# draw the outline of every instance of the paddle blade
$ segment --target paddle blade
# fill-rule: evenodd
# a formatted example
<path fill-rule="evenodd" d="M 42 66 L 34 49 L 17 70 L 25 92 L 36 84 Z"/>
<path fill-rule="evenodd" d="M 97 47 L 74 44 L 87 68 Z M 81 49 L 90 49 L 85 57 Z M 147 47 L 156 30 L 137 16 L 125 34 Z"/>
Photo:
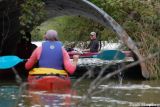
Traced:
<path fill-rule="evenodd" d="M 106 50 L 102 51 L 99 55 L 98 53 L 97 58 L 104 60 L 123 60 L 125 58 L 125 54 L 120 51 L 116 50 Z"/>
<path fill-rule="evenodd" d="M 6 69 L 10 68 L 23 61 L 23 59 L 18 58 L 20 57 L 14 56 L 1 56 L 0 59 L 0 69 Z"/>

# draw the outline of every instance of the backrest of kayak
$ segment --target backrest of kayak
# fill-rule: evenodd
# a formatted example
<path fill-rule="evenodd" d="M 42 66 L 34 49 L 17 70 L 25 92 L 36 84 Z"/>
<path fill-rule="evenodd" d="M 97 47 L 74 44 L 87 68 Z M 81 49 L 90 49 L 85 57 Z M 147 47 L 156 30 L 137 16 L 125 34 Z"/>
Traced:
<path fill-rule="evenodd" d="M 48 74 L 55 74 L 64 75 L 68 75 L 66 71 L 64 70 L 59 70 L 51 68 L 36 68 L 32 69 L 30 72 L 29 70 L 29 75 L 36 75 L 40 74 L 38 75 L 45 74 L 47 75 Z"/>

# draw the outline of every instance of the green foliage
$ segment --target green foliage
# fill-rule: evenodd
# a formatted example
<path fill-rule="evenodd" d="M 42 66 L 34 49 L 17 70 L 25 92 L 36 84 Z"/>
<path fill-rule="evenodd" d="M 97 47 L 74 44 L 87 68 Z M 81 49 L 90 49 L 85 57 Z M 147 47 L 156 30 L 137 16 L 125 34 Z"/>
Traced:
<path fill-rule="evenodd" d="M 37 26 L 44 20 L 45 16 L 44 5 L 45 5 L 43 1 L 42 3 L 42 0 L 24 0 L 26 1 L 22 4 L 21 5 L 21 14 L 22 14 L 19 18 L 21 26 L 22 26 L 22 30 L 20 31 L 24 36 L 25 34 L 25 32 L 29 32 Z"/>
<path fill-rule="evenodd" d="M 160 31 L 160 0 L 89 0 L 99 7 L 105 11 L 119 23 L 127 32 L 132 39 L 137 42 L 142 44 L 139 46 L 141 53 L 145 56 L 147 56 L 154 53 L 158 50 L 160 49 L 160 35 L 159 37 Z M 33 29 L 32 36 L 33 34 L 32 39 L 34 40 L 41 39 L 45 32 L 49 29 L 55 29 L 59 32 L 59 36 L 62 41 L 85 41 L 89 39 L 88 34 L 92 31 L 94 31 L 98 33 L 99 39 L 104 40 L 113 41 L 117 41 L 117 39 L 114 33 L 111 29 L 107 28 L 106 28 L 100 24 L 92 20 L 81 17 L 59 17 L 57 18 L 48 20 L 34 30 Z M 159 73 L 160 67 L 159 56 L 153 60 L 151 64 L 149 61 L 147 66 L 151 73 L 160 75 L 160 71 Z M 32 21 L 30 18 L 28 15 L 26 15 L 23 20 L 21 24 L 24 25 L 29 25 Z M 27 19 L 31 20 L 30 22 L 27 21 L 28 24 L 26 24 L 25 20 L 29 20 Z M 27 14 L 33 15 L 29 12 L 28 11 Z M 31 0 L 26 0 L 29 1 L 33 1 Z"/>
<path fill-rule="evenodd" d="M 94 31 L 98 33 L 98 38 L 102 40 L 108 40 L 110 39 L 115 40 L 112 38 L 116 38 L 115 34 L 113 33 L 111 29 L 107 28 L 106 28 L 98 23 L 99 22 L 94 22 L 94 21 L 83 17 L 73 16 L 66 16 L 62 17 L 58 17 L 53 19 L 51 19 L 43 23 L 35 29 L 32 32 L 32 40 L 42 40 L 43 38 L 44 33 L 49 29 L 54 29 L 58 31 L 60 40 L 65 41 L 85 41 L 89 40 L 89 33 L 92 31 Z"/>
<path fill-rule="evenodd" d="M 160 0 L 89 0 L 94 3 L 105 11 L 115 19 L 127 32 L 136 42 L 141 43 L 141 45 L 139 47 L 142 55 L 146 56 L 150 55 L 156 52 L 160 49 L 160 35 L 159 37 L 160 31 Z M 155 77 L 160 76 L 160 68 L 159 55 L 151 60 L 146 62 L 148 69 L 154 78 Z"/>
<path fill-rule="evenodd" d="M 157 33 L 157 28 L 160 28 L 160 24 L 159 18 L 160 20 L 160 12 L 159 14 L 160 5 L 159 7 L 160 1 L 158 0 L 153 0 L 149 1 L 143 0 L 89 0 L 94 3 L 105 11 L 115 19 L 123 27 L 127 30 L 130 36 L 137 40 L 136 37 L 133 37 L 141 30 L 138 28 L 148 25 L 151 30 L 156 31 L 153 33 Z"/>

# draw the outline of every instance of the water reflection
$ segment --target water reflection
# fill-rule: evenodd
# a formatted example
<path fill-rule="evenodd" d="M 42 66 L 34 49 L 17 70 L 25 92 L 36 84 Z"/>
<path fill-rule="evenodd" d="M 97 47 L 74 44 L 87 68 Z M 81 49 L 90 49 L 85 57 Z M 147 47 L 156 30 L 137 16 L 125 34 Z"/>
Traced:
<path fill-rule="evenodd" d="M 103 107 L 107 105 L 107 107 L 109 106 L 112 107 L 120 107 L 137 106 L 160 106 L 160 98 L 159 100 L 160 92 L 159 81 L 144 81 L 146 82 L 140 81 L 128 81 L 130 80 L 123 81 L 123 85 L 117 84 L 117 81 L 111 80 L 103 83 L 95 90 L 89 95 L 87 95 L 92 97 L 89 99 L 85 99 L 86 103 L 84 103 L 90 105 L 88 106 L 99 107 Z M 82 96 L 86 96 L 87 93 L 85 91 L 82 95 Z M 87 90 L 87 87 L 86 88 Z M 87 100 L 89 101 L 86 101 Z"/>
<path fill-rule="evenodd" d="M 67 107 L 74 106 L 76 105 L 76 101 L 75 98 L 72 98 L 76 95 L 76 91 L 70 90 L 64 90 L 66 91 L 54 93 L 42 91 L 29 91 L 28 93 L 30 97 L 28 106 L 33 106 L 48 107 Z"/>
<path fill-rule="evenodd" d="M 127 80 L 123 80 L 122 84 L 120 85 L 118 80 L 111 80 L 103 82 L 103 83 L 96 88 L 91 94 L 90 99 L 86 99 L 85 96 L 87 96 L 88 91 L 89 87 L 93 80 L 91 79 L 84 79 L 76 85 L 76 86 L 66 90 L 54 92 L 43 91 L 33 90 L 29 90 L 27 87 L 26 83 L 24 84 L 18 85 L 15 83 L 9 84 L 5 82 L 1 82 L 0 85 L 0 107 L 107 107 L 115 107 L 142 106 L 160 106 L 160 98 L 159 100 L 160 92 L 160 88 L 159 83 L 160 81 L 139 81 Z M 73 83 L 77 80 L 76 79 L 72 81 Z"/>
<path fill-rule="evenodd" d="M 19 93 L 19 87 L 14 85 L 2 85 L 4 86 L 0 86 L 0 107 L 12 107 L 16 105 L 17 105 L 17 97 Z"/>

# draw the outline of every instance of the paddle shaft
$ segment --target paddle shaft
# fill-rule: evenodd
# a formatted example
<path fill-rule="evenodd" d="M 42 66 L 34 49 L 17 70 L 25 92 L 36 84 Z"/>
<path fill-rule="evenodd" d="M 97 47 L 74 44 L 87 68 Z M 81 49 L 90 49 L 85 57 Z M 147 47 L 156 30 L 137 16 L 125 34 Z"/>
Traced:
<path fill-rule="evenodd" d="M 18 83 L 22 83 L 22 79 L 19 75 L 17 71 L 13 66 L 12 69 L 13 73 L 14 72 L 16 79 L 17 84 Z"/>

